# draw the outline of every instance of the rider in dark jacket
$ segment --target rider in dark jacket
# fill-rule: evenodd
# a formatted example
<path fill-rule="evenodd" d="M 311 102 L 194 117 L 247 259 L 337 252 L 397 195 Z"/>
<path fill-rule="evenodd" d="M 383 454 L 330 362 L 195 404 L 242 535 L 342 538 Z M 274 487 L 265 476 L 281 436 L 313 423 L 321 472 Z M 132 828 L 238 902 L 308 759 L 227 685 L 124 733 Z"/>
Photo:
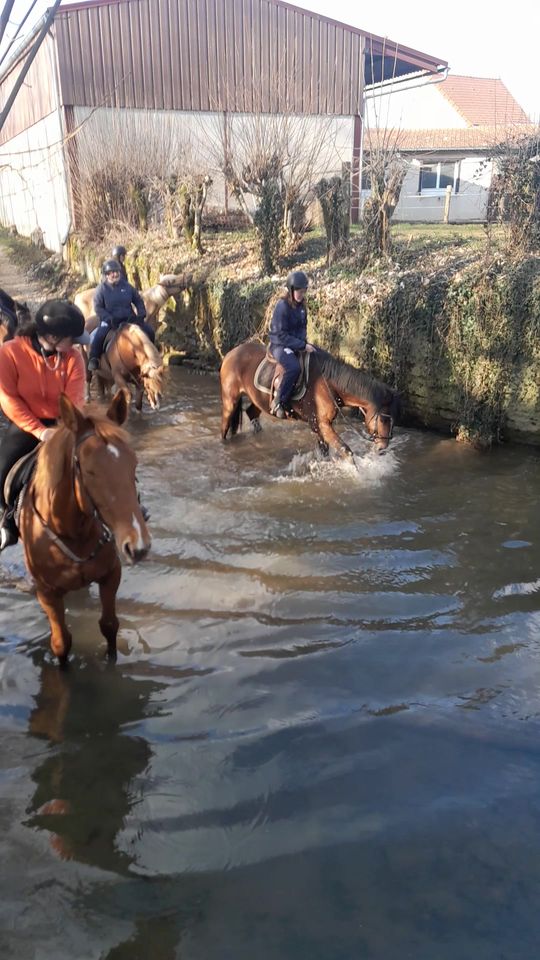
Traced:
<path fill-rule="evenodd" d="M 289 411 L 290 398 L 300 371 L 300 363 L 297 354 L 302 351 L 312 352 L 315 348 L 307 342 L 307 311 L 305 303 L 308 281 L 306 274 L 301 271 L 293 271 L 286 279 L 288 294 L 279 300 L 274 309 L 269 331 L 270 353 L 286 369 L 269 412 L 282 420 Z"/>
<path fill-rule="evenodd" d="M 118 262 L 120 266 L 122 279 L 128 281 L 127 271 L 125 265 L 125 261 L 127 254 L 126 248 L 123 245 L 119 244 L 112 248 L 111 257 Z"/>
<path fill-rule="evenodd" d="M 88 369 L 92 371 L 98 368 L 105 339 L 110 328 L 117 329 L 123 323 L 134 323 L 141 327 L 151 341 L 155 342 L 155 334 L 153 328 L 145 321 L 146 309 L 140 293 L 130 284 L 122 278 L 120 264 L 113 260 L 107 260 L 103 267 L 104 280 L 97 286 L 94 298 L 94 310 L 100 321 L 100 325 L 96 331 L 91 348 Z M 136 313 L 132 312 L 135 306 Z"/>

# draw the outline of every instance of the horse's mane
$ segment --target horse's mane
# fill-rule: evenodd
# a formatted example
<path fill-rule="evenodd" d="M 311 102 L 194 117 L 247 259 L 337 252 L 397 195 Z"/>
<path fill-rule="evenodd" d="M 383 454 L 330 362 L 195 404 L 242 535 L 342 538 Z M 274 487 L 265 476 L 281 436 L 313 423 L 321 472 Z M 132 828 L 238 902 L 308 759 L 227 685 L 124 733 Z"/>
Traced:
<path fill-rule="evenodd" d="M 138 342 L 139 346 L 143 349 L 148 367 L 153 367 L 162 368 L 162 359 L 158 350 L 141 328 L 134 324 L 129 324 L 130 339 Z"/>
<path fill-rule="evenodd" d="M 73 456 L 75 439 L 73 432 L 61 424 L 50 439 L 39 447 L 33 483 L 35 491 L 53 490 L 60 484 L 64 476 L 67 464 L 71 462 Z M 106 443 L 120 443 L 129 446 L 129 437 L 126 431 L 117 424 L 113 423 L 104 413 L 102 409 L 90 404 L 83 407 L 81 411 L 88 422 L 88 427 L 93 426 L 97 435 Z"/>
<path fill-rule="evenodd" d="M 396 391 L 385 383 L 374 378 L 364 371 L 360 370 L 322 350 L 317 349 L 316 357 L 323 376 L 332 383 L 338 393 L 341 391 L 352 394 L 368 402 L 372 402 L 379 407 L 384 404 L 396 403 L 398 395 Z"/>

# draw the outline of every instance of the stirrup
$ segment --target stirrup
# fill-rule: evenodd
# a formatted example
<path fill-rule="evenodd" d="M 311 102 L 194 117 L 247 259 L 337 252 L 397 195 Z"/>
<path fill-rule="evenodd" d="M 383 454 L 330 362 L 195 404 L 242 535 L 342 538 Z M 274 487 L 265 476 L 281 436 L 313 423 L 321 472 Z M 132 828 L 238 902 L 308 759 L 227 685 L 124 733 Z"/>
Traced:
<path fill-rule="evenodd" d="M 4 517 L 1 522 L 0 529 L 0 552 L 4 550 L 5 548 L 16 544 L 19 538 L 13 517 L 4 515 Z"/>

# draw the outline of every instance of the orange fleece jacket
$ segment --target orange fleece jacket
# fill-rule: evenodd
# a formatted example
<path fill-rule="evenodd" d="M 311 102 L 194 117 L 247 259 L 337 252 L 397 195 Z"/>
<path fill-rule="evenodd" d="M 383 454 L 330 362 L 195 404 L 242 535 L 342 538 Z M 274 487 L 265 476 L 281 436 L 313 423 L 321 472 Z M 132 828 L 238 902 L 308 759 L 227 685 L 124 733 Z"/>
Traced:
<path fill-rule="evenodd" d="M 45 428 L 40 421 L 44 419 L 56 419 L 59 415 L 59 400 L 61 392 L 65 392 L 75 405 L 79 407 L 84 403 L 85 383 L 85 368 L 83 358 L 77 349 L 72 347 L 67 353 L 62 355 L 57 368 L 52 370 L 53 358 L 45 358 L 34 350 L 29 338 L 17 337 L 0 347 L 0 405 L 5 416 L 22 430 L 31 434 L 39 440 Z"/>

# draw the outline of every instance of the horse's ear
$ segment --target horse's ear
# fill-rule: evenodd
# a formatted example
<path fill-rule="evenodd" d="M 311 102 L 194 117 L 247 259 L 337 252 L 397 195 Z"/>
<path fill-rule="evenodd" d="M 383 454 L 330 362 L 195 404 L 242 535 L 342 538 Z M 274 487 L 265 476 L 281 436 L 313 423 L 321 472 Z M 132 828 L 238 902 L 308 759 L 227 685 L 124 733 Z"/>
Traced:
<path fill-rule="evenodd" d="M 62 393 L 59 400 L 60 416 L 63 423 L 75 435 L 84 424 L 84 418 L 81 413 L 65 393 Z"/>
<path fill-rule="evenodd" d="M 121 426 L 127 419 L 129 407 L 125 389 L 119 389 L 113 398 L 108 410 L 107 411 L 107 417 L 112 421 Z"/>

